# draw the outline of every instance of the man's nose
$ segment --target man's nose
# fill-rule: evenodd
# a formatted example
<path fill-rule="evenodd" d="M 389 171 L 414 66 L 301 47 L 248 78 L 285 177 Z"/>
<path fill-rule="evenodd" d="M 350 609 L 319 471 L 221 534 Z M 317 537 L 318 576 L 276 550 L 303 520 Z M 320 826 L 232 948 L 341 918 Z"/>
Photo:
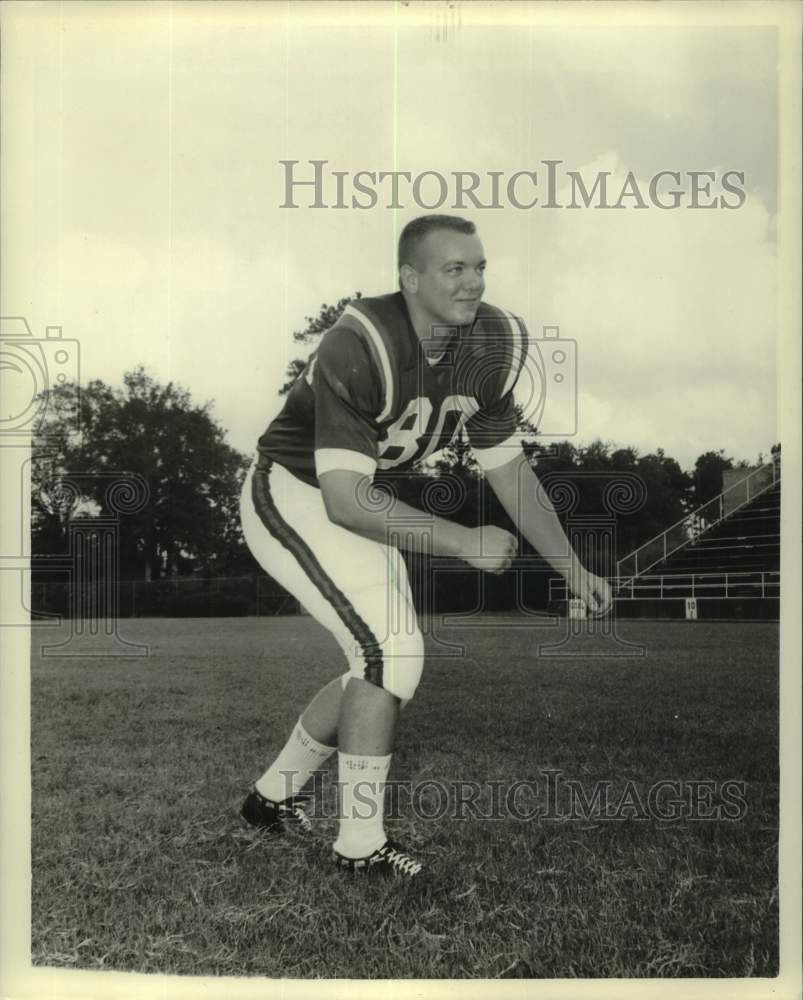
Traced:
<path fill-rule="evenodd" d="M 470 271 L 465 273 L 465 288 L 474 292 L 483 290 L 484 286 L 484 278 L 481 272 L 472 272 Z"/>

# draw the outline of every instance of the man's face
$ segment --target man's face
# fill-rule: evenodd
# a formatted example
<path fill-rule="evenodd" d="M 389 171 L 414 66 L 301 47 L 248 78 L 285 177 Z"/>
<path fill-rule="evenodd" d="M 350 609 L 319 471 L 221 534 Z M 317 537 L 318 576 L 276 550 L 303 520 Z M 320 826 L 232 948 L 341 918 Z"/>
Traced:
<path fill-rule="evenodd" d="M 477 235 L 469 235 L 446 229 L 430 232 L 418 246 L 416 302 L 434 324 L 470 325 L 474 320 L 485 287 L 484 274 L 486 264 L 483 246 Z"/>

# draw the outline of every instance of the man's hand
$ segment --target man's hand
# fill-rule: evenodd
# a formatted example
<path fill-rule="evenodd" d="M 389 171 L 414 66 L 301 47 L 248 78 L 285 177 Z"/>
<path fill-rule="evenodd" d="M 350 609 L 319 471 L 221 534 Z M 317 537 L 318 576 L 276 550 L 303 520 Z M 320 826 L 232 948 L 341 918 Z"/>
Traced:
<path fill-rule="evenodd" d="M 461 559 L 476 568 L 499 575 L 510 567 L 518 546 L 517 538 L 505 530 L 493 526 L 469 528 L 413 507 L 394 499 L 380 509 L 372 509 L 370 476 L 352 470 L 332 469 L 319 475 L 321 494 L 329 519 L 335 524 L 369 539 L 419 552 Z"/>
<path fill-rule="evenodd" d="M 506 530 L 493 526 L 485 526 L 469 530 L 470 536 L 468 548 L 462 555 L 463 560 L 474 567 L 496 575 L 503 573 L 510 567 L 518 549 L 518 543 L 516 537 Z"/>
<path fill-rule="evenodd" d="M 585 602 L 591 614 L 595 616 L 602 616 L 610 610 L 613 601 L 611 589 L 606 580 L 591 573 L 581 566 L 576 566 L 566 577 L 567 583 L 574 595 Z"/>

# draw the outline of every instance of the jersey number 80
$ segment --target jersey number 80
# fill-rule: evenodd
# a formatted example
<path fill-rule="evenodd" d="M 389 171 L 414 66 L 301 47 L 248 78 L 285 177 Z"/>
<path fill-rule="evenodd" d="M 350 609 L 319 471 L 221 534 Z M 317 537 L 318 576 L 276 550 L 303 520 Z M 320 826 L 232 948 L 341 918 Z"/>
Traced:
<path fill-rule="evenodd" d="M 434 452 L 446 446 L 479 408 L 474 397 L 456 394 L 444 398 L 435 416 L 432 401 L 424 396 L 412 399 L 397 420 L 387 428 L 387 437 L 380 445 L 378 465 L 381 470 L 424 460 Z"/>

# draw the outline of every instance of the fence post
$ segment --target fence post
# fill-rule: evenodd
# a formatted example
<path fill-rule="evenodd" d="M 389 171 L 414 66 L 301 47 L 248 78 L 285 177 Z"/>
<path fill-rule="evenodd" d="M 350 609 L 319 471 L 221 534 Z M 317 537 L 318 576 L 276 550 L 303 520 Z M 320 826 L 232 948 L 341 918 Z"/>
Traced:
<path fill-rule="evenodd" d="M 727 572 L 725 575 L 725 596 L 726 600 L 729 596 L 729 592 L 728 590 L 729 584 L 729 575 Z"/>
<path fill-rule="evenodd" d="M 761 595 L 763 599 L 766 596 L 765 591 L 765 574 L 762 570 L 761 575 Z"/>

